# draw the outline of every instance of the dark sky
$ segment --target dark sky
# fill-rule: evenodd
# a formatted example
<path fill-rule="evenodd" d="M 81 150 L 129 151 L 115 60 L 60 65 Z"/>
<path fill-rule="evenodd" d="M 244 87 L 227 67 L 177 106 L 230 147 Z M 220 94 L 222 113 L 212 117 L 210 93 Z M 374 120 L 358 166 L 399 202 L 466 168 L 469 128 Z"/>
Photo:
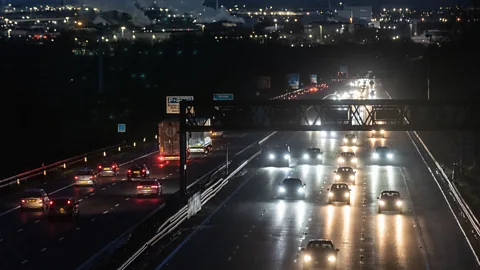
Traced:
<path fill-rule="evenodd" d="M 363 5 L 370 5 L 377 7 L 384 4 L 399 7 L 417 8 L 424 7 L 437 7 L 441 5 L 456 4 L 456 3 L 467 4 L 471 0 L 344 0 L 344 4 Z M 328 0 L 219 0 L 220 4 L 230 5 L 237 4 L 247 4 L 280 6 L 288 8 L 289 7 L 317 7 L 328 6 Z M 27 4 L 42 3 L 60 3 L 60 0 L 0 0 L 0 4 L 3 1 L 7 3 L 23 3 Z M 80 0 L 63 0 L 67 3 L 71 3 L 75 1 L 82 1 Z M 215 3 L 215 0 L 205 0 L 208 4 Z M 332 7 L 336 2 L 338 5 L 338 0 L 332 0 Z M 177 0 L 169 0 L 172 1 L 179 1 Z M 124 0 L 117 0 L 120 1 Z"/>

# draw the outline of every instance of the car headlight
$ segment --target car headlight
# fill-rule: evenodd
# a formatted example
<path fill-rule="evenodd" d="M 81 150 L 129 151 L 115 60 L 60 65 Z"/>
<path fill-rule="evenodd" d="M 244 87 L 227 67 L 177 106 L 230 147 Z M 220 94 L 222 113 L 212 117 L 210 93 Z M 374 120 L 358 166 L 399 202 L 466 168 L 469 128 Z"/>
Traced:
<path fill-rule="evenodd" d="M 284 187 L 279 187 L 279 191 L 280 193 L 284 193 L 286 191 Z"/>
<path fill-rule="evenodd" d="M 340 175 L 335 175 L 335 179 L 338 180 L 341 178 Z"/>
<path fill-rule="evenodd" d="M 357 158 L 353 158 L 352 161 L 354 163 L 356 163 L 357 162 Z"/>
<path fill-rule="evenodd" d="M 346 142 L 344 143 L 348 142 L 348 139 L 347 138 L 343 138 L 343 142 Z"/>
<path fill-rule="evenodd" d="M 332 131 L 331 130 L 330 135 L 333 136 L 331 137 L 336 136 L 336 132 Z"/>
<path fill-rule="evenodd" d="M 290 155 L 288 154 L 287 153 L 284 157 L 284 159 L 288 160 L 289 158 L 290 160 Z"/>
<path fill-rule="evenodd" d="M 297 190 L 299 193 L 303 193 L 304 192 L 304 188 L 302 187 L 301 187 Z"/>
<path fill-rule="evenodd" d="M 373 130 L 370 132 L 374 133 L 377 131 Z"/>
<path fill-rule="evenodd" d="M 307 262 L 311 261 L 312 257 L 311 259 L 311 256 L 307 255 L 304 256 L 304 261 L 308 261 Z"/>
<path fill-rule="evenodd" d="M 354 180 L 354 175 L 350 175 L 349 179 L 350 177 L 350 180 Z"/>
<path fill-rule="evenodd" d="M 317 158 L 318 159 L 322 159 L 322 155 L 318 155 Z"/>
<path fill-rule="evenodd" d="M 269 157 L 269 159 L 273 160 L 274 158 L 275 160 L 275 155 L 274 154 L 270 154 Z"/>
<path fill-rule="evenodd" d="M 331 197 L 334 195 L 332 192 L 329 192 L 328 196 Z"/>
<path fill-rule="evenodd" d="M 309 159 L 309 155 L 308 154 L 304 154 L 303 157 L 305 159 Z"/>
<path fill-rule="evenodd" d="M 393 158 L 393 154 L 392 153 L 388 153 L 387 156 L 387 158 L 392 159 Z"/>
<path fill-rule="evenodd" d="M 339 158 L 338 161 L 340 163 L 342 163 L 346 161 L 342 158 Z"/>
<path fill-rule="evenodd" d="M 350 195 L 349 191 L 348 193 L 347 191 L 345 194 L 345 197 L 349 197 Z"/>
<path fill-rule="evenodd" d="M 382 129 L 380 132 L 382 133 L 380 134 L 384 134 L 385 130 Z"/>
<path fill-rule="evenodd" d="M 325 131 L 321 131 L 321 136 L 325 137 L 327 134 L 327 132 Z"/>
<path fill-rule="evenodd" d="M 355 139 L 354 137 L 353 142 L 356 143 L 357 141 L 356 137 Z"/>
<path fill-rule="evenodd" d="M 335 262 L 336 259 L 335 256 L 331 255 L 328 257 L 328 261 L 331 262 Z"/>
<path fill-rule="evenodd" d="M 379 157 L 378 153 L 374 153 L 373 156 L 374 159 L 378 159 Z"/>
<path fill-rule="evenodd" d="M 401 206 L 402 205 L 402 201 L 397 201 L 396 204 L 397 206 Z"/>
<path fill-rule="evenodd" d="M 385 202 L 381 200 L 380 199 L 379 203 L 381 206 L 385 205 Z"/>

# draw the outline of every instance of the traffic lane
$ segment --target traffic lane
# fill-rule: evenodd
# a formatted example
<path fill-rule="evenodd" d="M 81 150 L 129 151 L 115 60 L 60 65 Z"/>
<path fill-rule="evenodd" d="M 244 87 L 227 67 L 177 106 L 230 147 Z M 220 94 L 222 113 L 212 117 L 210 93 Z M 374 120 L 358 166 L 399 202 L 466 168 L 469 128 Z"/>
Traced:
<path fill-rule="evenodd" d="M 37 222 L 33 223 L 26 227 L 21 232 L 4 239 L 0 246 L 0 250 L 5 256 L 4 267 L 0 269 L 18 269 L 18 267 L 24 267 L 24 261 L 32 261 L 34 257 L 38 255 L 43 258 L 46 250 L 53 250 L 61 241 L 64 247 L 59 247 L 58 252 L 53 252 L 57 257 L 59 253 L 67 261 L 72 261 L 71 256 L 77 256 L 81 249 L 85 249 L 90 250 L 92 242 L 99 243 L 107 243 L 112 240 L 112 232 L 122 232 L 160 205 L 164 202 L 164 198 L 138 198 L 131 196 L 134 192 L 125 192 L 123 187 L 116 187 L 116 185 L 105 191 L 103 195 L 96 195 L 82 198 L 80 204 L 80 217 L 78 221 L 50 222 L 45 216 Z M 81 241 L 77 239 L 74 246 L 63 244 L 75 234 L 82 234 Z M 69 250 L 68 255 L 61 250 Z M 51 265 L 56 269 L 71 269 L 69 268 L 58 268 Z M 59 262 L 58 258 L 51 263 Z M 91 251 L 84 253 L 92 255 Z M 100 235 L 99 228 L 103 228 Z M 42 266 L 46 263 L 42 261 Z"/>
<path fill-rule="evenodd" d="M 435 181 L 426 167 L 414 146 L 405 132 L 393 132 L 393 136 L 396 140 L 402 155 L 401 157 L 405 165 L 408 169 L 405 173 L 410 193 L 410 198 L 413 204 L 413 209 L 418 217 L 418 221 L 426 246 L 426 250 L 432 269 L 474 269 L 478 268 L 475 258 L 449 207 Z"/>
<path fill-rule="evenodd" d="M 78 169 L 82 168 L 82 166 L 78 166 L 73 169 L 67 168 L 67 172 L 64 174 L 47 173 L 44 180 L 41 182 L 36 181 L 34 182 L 26 182 L 26 184 L 22 184 L 22 189 L 13 194 L 5 194 L 0 201 L 0 219 L 3 218 L 2 213 L 19 206 L 19 204 L 23 190 L 30 188 L 43 188 L 48 193 L 53 193 L 66 187 L 73 183 L 73 177 Z M 109 156 L 105 157 L 106 160 L 115 160 L 119 165 L 123 163 L 155 151 L 156 149 L 148 146 L 146 149 L 140 151 L 130 152 L 122 152 L 122 153 L 111 157 Z M 96 169 L 98 165 L 98 162 L 88 164 L 91 168 Z"/>
<path fill-rule="evenodd" d="M 119 196 L 131 196 L 135 192 L 138 181 L 126 182 L 126 176 L 128 168 L 122 166 L 118 177 L 99 177 L 99 181 L 95 187 L 76 187 L 72 186 L 64 189 L 51 196 L 53 198 L 57 196 L 70 196 L 76 199 L 82 200 L 94 196 L 101 197 L 108 193 L 109 188 L 114 187 L 114 188 Z M 32 210 L 22 212 L 18 211 L 14 211 L 3 217 L 0 229 L 0 238 L 4 238 L 11 234 L 15 234 L 17 230 L 37 221 L 39 217 L 46 215 L 46 213 L 42 211 L 36 211 Z M 152 176 L 163 180 L 160 181 L 163 185 L 166 180 L 167 182 L 174 169 L 169 167 L 156 171 Z M 155 155 L 150 155 L 139 160 L 143 163 L 148 164 L 155 161 Z M 108 198 L 102 198 L 102 200 L 106 200 L 108 203 Z"/>

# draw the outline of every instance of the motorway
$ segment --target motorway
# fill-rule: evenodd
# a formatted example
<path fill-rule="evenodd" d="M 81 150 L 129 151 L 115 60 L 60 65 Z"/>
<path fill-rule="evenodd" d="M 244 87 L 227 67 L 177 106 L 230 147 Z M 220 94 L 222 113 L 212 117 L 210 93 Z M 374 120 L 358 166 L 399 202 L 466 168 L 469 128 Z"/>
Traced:
<path fill-rule="evenodd" d="M 116 161 L 118 165 L 128 163 L 121 167 L 120 175 L 116 177 L 102 177 L 94 188 L 76 188 L 72 186 L 74 172 L 63 174 L 48 174 L 43 181 L 28 183 L 24 187 L 41 187 L 52 196 L 72 196 L 80 201 L 80 220 L 73 221 L 53 223 L 48 220 L 44 212 L 28 211 L 22 212 L 18 209 L 20 194 L 9 194 L 0 198 L 0 269 L 74 269 L 84 262 L 125 231 L 133 226 L 147 215 L 164 204 L 165 197 L 149 199 L 138 199 L 133 196 L 136 184 L 125 181 L 127 168 L 134 163 L 145 164 L 150 168 L 151 173 L 150 177 L 160 179 L 166 197 L 178 190 L 178 166 L 169 165 L 159 166 L 157 162 L 156 146 L 150 144 L 137 151 L 118 154 L 107 159 Z M 214 139 L 214 151 L 206 156 L 201 155 L 194 158 L 189 162 L 187 175 L 189 184 L 204 175 L 225 161 L 225 145 L 228 141 L 229 156 L 232 156 L 260 138 L 264 135 L 255 133 L 247 134 L 230 134 L 226 133 L 224 138 Z M 97 164 L 90 162 L 89 166 L 96 168 Z"/>
<path fill-rule="evenodd" d="M 235 181 L 238 188 L 218 195 L 217 202 L 203 208 L 198 215 L 203 219 L 184 223 L 179 230 L 182 234 L 173 247 L 162 252 L 162 247 L 157 247 L 157 252 L 151 251 L 128 269 L 301 269 L 303 256 L 300 250 L 311 239 L 322 238 L 331 239 L 340 250 L 337 260 L 339 269 L 478 269 L 477 261 L 430 172 L 405 132 L 387 132 L 386 139 L 369 140 L 367 132 L 356 132 L 360 142 L 355 151 L 360 160 L 357 170 L 357 185 L 352 187 L 352 202 L 350 206 L 339 204 L 328 205 L 327 200 L 327 188 L 333 183 L 337 157 L 342 150 L 342 138 L 344 134 L 338 133 L 335 138 L 324 138 L 317 132 L 286 132 L 272 138 L 271 143 L 289 143 L 294 156 L 299 156 L 300 150 L 310 147 L 320 147 L 325 153 L 324 164 L 311 166 L 294 164 L 287 168 L 250 166 L 249 173 Z M 277 185 L 287 177 L 299 177 L 306 183 L 306 200 L 284 200 L 276 198 Z M 377 212 L 377 198 L 382 190 L 398 190 L 404 199 L 403 214 Z M 371 158 L 372 152 L 377 145 L 390 145 L 395 151 L 394 161 L 390 164 L 376 164 Z M 380 92 L 378 98 L 387 98 Z"/>

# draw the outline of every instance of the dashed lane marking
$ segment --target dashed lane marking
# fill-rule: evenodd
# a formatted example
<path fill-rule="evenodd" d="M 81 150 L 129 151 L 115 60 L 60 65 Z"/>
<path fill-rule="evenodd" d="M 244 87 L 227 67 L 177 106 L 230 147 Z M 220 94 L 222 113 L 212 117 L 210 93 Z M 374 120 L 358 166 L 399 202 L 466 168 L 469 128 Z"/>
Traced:
<path fill-rule="evenodd" d="M 40 221 L 41 220 L 38 220 L 34 221 L 34 223 L 39 223 Z"/>
<path fill-rule="evenodd" d="M 58 240 L 58 241 L 62 241 L 64 238 L 65 237 L 60 237 Z"/>
<path fill-rule="evenodd" d="M 108 212 L 108 210 L 107 210 L 103 212 L 103 214 L 107 214 Z"/>
<path fill-rule="evenodd" d="M 115 207 L 118 207 L 119 205 L 120 204 L 116 204 Z"/>
<path fill-rule="evenodd" d="M 22 232 L 24 230 L 21 228 L 16 231 L 18 232 Z"/>
<path fill-rule="evenodd" d="M 22 265 L 28 262 L 28 260 L 25 260 L 21 262 Z"/>
<path fill-rule="evenodd" d="M 47 250 L 46 246 L 45 248 L 41 249 L 41 252 L 43 252 Z"/>

